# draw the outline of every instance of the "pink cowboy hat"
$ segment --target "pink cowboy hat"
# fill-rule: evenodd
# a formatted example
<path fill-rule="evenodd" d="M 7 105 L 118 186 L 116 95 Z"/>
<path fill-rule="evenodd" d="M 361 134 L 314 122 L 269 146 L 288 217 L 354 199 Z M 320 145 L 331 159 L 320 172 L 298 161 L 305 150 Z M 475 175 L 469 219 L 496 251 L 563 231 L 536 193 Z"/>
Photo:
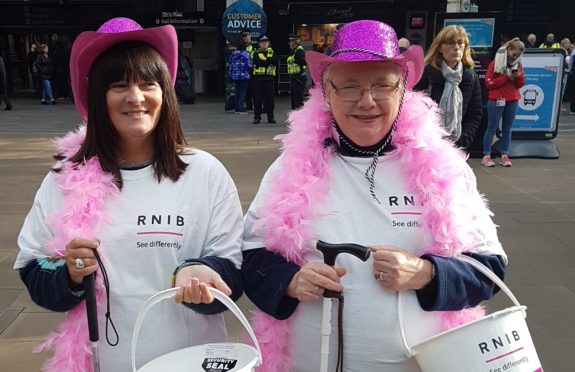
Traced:
<path fill-rule="evenodd" d="M 420 46 L 415 45 L 400 53 L 396 32 L 392 27 L 382 22 L 369 20 L 361 20 L 348 23 L 342 27 L 336 32 L 330 55 L 312 51 L 306 52 L 306 59 L 313 81 L 321 86 L 323 72 L 331 63 L 338 62 L 383 61 L 391 61 L 401 66 L 407 74 L 406 86 L 410 89 L 420 80 L 424 67 L 424 53 Z"/>
<path fill-rule="evenodd" d="M 89 31 L 83 32 L 76 38 L 72 47 L 70 61 L 71 84 L 74 96 L 75 105 L 83 119 L 87 119 L 88 99 L 88 78 L 93 62 L 106 50 L 119 43 L 130 41 L 140 41 L 148 44 L 159 52 L 167 65 L 174 85 L 176 79 L 178 59 L 178 44 L 177 35 L 174 27 L 170 25 L 152 28 L 144 29 L 136 22 L 128 18 L 112 18 L 106 22 L 96 31 Z"/>

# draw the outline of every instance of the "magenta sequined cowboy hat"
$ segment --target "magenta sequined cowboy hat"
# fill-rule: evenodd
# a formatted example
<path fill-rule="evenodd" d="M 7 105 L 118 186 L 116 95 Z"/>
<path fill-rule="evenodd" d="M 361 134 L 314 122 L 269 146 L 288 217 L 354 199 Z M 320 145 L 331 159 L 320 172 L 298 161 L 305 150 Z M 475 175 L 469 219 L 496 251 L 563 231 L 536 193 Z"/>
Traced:
<path fill-rule="evenodd" d="M 156 49 L 166 63 L 170 73 L 173 85 L 176 79 L 178 59 L 178 43 L 176 31 L 172 25 L 144 29 L 136 22 L 128 18 L 119 17 L 108 20 L 96 31 L 90 31 L 82 32 L 75 40 L 71 50 L 70 63 L 71 84 L 73 90 L 75 105 L 83 119 L 87 119 L 88 99 L 88 77 L 93 63 L 104 51 L 117 44 L 130 41 L 141 41 Z"/>
<path fill-rule="evenodd" d="M 416 45 L 410 47 L 401 54 L 395 30 L 390 26 L 382 22 L 370 20 L 361 20 L 348 23 L 342 27 L 336 32 L 329 56 L 322 53 L 312 51 L 306 52 L 306 59 L 314 84 L 322 84 L 321 77 L 325 70 L 333 62 L 387 61 L 391 61 L 401 66 L 407 75 L 406 88 L 412 88 L 421 78 L 424 67 L 424 54 L 422 48 Z"/>

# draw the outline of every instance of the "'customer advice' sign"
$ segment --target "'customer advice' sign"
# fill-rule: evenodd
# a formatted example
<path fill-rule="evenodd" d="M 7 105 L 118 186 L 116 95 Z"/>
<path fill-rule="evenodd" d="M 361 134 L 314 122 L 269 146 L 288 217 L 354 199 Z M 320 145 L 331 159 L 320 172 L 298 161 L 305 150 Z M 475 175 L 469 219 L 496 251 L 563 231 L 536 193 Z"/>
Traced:
<path fill-rule="evenodd" d="M 250 0 L 238 0 L 230 5 L 223 14 L 222 19 L 222 31 L 226 39 L 233 45 L 239 45 L 241 42 L 243 30 L 248 30 L 254 38 L 266 33 L 267 29 L 267 16 L 263 8 L 256 3 Z"/>

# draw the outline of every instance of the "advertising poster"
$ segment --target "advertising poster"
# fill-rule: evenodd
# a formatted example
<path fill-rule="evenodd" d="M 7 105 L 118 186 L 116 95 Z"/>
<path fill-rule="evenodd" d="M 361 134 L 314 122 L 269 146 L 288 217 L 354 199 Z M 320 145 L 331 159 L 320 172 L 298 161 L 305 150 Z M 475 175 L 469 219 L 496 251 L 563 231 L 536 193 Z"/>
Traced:
<path fill-rule="evenodd" d="M 468 34 L 470 41 L 470 46 L 473 48 L 491 48 L 493 45 L 495 18 L 474 18 L 467 19 L 461 18 L 463 19 L 444 19 L 444 27 L 452 25 L 458 25 L 463 26 Z"/>
<path fill-rule="evenodd" d="M 521 98 L 519 101 L 519 106 L 513 126 L 513 132 L 524 131 L 530 131 L 553 132 L 556 130 L 560 101 L 561 84 L 564 58 L 563 53 L 532 53 L 526 52 L 522 58 L 522 63 L 525 75 L 525 84 L 520 90 Z"/>
<path fill-rule="evenodd" d="M 238 0 L 230 5 L 223 14 L 222 19 L 222 31 L 224 36 L 229 43 L 238 46 L 242 41 L 242 30 L 248 30 L 254 39 L 266 33 L 267 29 L 267 16 L 263 8 L 256 3 L 250 0 Z"/>

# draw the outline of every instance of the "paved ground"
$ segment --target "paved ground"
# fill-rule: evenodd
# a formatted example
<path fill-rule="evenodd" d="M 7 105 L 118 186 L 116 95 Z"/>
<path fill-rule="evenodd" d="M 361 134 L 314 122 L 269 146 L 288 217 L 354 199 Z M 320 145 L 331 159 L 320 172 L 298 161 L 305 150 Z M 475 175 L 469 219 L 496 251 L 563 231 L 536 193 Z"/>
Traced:
<path fill-rule="evenodd" d="M 511 169 L 480 167 L 476 158 L 470 160 L 478 179 L 480 189 L 489 198 L 499 229 L 500 238 L 510 257 L 507 282 L 522 303 L 528 306 L 528 322 L 546 372 L 574 371 L 575 362 L 570 354 L 575 346 L 575 117 L 562 116 L 560 135 L 555 141 L 562 153 L 559 160 L 517 159 Z M 45 337 L 61 319 L 62 315 L 49 312 L 32 304 L 16 273 L 11 269 L 17 252 L 16 238 L 23 220 L 32 202 L 34 193 L 51 163 L 51 138 L 75 127 L 79 120 L 71 105 L 64 102 L 56 106 L 41 106 L 25 97 L 15 97 L 15 111 L 0 113 L 0 372 L 38 371 L 45 354 L 31 354 L 31 348 Z M 196 104 L 182 107 L 182 124 L 191 143 L 216 155 L 226 166 L 237 184 L 244 209 L 248 206 L 256 191 L 263 173 L 279 152 L 273 136 L 286 130 L 282 125 L 251 125 L 251 116 L 224 113 L 222 102 L 200 98 Z M 277 119 L 284 120 L 288 106 L 287 99 L 283 98 L 277 102 Z M 509 302 L 503 295 L 499 295 L 488 304 L 490 309 L 504 308 Z M 240 301 L 242 309 L 247 310 L 252 307 L 245 298 Z M 238 325 L 231 325 L 234 338 L 238 333 Z"/>

